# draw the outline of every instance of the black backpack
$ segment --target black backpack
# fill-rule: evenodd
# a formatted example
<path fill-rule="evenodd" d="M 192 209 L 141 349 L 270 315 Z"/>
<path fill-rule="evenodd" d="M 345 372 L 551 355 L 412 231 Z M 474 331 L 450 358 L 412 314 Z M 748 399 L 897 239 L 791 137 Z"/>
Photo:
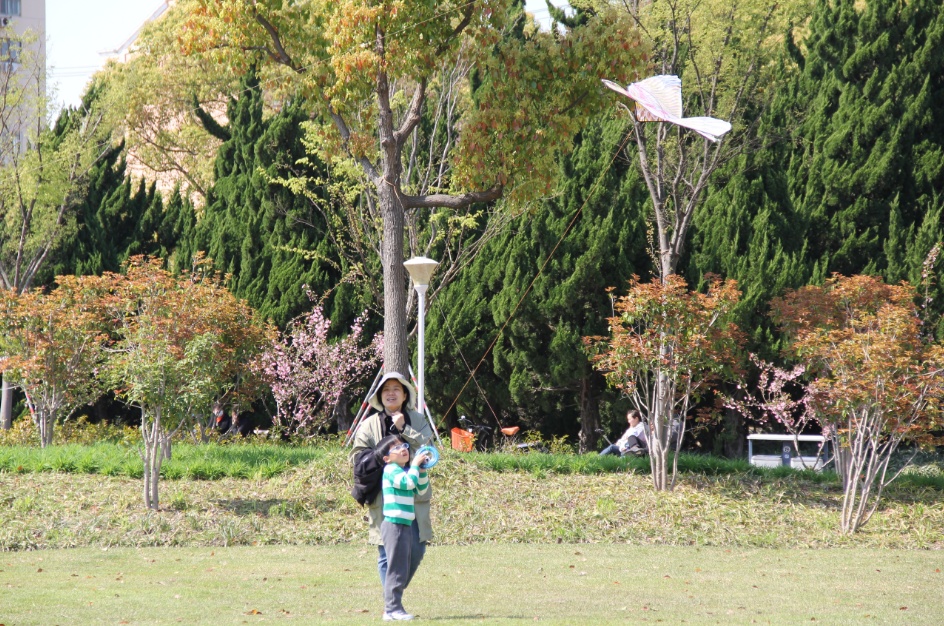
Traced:
<path fill-rule="evenodd" d="M 367 505 L 375 499 L 381 488 L 384 465 L 383 461 L 376 456 L 374 449 L 365 449 L 359 453 L 355 459 L 353 469 L 354 485 L 351 491 L 353 497 L 360 505 Z"/>

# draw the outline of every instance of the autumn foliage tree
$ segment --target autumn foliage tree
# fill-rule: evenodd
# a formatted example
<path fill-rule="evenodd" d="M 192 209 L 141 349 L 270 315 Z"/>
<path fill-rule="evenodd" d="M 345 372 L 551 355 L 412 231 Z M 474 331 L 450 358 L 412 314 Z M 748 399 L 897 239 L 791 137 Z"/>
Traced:
<path fill-rule="evenodd" d="M 7 357 L 0 361 L 4 370 L 10 374 L 12 382 L 24 392 L 26 403 L 38 432 L 41 446 L 46 447 L 53 442 L 55 425 L 68 419 L 76 409 L 97 399 L 102 390 L 96 373 L 102 362 L 107 335 L 101 309 L 102 281 L 95 277 L 58 276 L 53 290 L 33 289 L 17 295 L 14 291 L 0 290 L 0 346 Z"/>
<path fill-rule="evenodd" d="M 45 58 L 37 52 L 40 48 L 35 32 L 17 36 L 11 28 L 5 28 L 2 56 L 19 49 L 17 62 L 11 62 L 8 56 L 0 60 L 0 184 L 0 288 L 19 293 L 34 287 L 38 275 L 50 264 L 56 248 L 75 228 L 75 211 L 94 166 L 111 150 L 110 130 L 103 122 L 104 113 L 97 107 L 82 111 L 66 110 L 54 126 L 47 117 L 47 103 L 45 95 Z M 0 428 L 9 429 L 12 423 L 12 397 L 8 379 L 4 376 L 0 406 Z"/>
<path fill-rule="evenodd" d="M 906 283 L 891 286 L 872 276 L 834 276 L 821 286 L 806 286 L 772 302 L 773 317 L 790 339 L 787 355 L 805 364 L 808 374 L 807 403 L 833 446 L 837 469 L 842 479 L 844 492 L 840 523 L 842 533 L 851 534 L 868 521 L 877 508 L 884 488 L 899 474 L 888 469 L 893 455 L 902 444 L 930 445 L 936 442 L 933 433 L 942 427 L 941 403 L 944 398 L 944 346 L 923 331 L 915 290 Z"/>
<path fill-rule="evenodd" d="M 259 61 L 263 80 L 279 98 L 303 98 L 311 108 L 309 142 L 312 152 L 331 167 L 332 176 L 356 181 L 362 188 L 357 203 L 369 227 L 383 266 L 384 360 L 387 370 L 407 371 L 407 279 L 403 264 L 405 250 L 423 253 L 442 242 L 442 228 L 425 229 L 425 222 L 438 212 L 481 226 L 481 205 L 505 197 L 520 201 L 548 192 L 555 171 L 554 156 L 567 149 L 589 114 L 603 106 L 601 76 L 624 81 L 634 77 L 643 49 L 628 16 L 608 10 L 567 34 L 542 32 L 528 23 L 519 0 L 428 1 L 394 0 L 373 3 L 356 0 L 257 1 L 201 0 L 191 13 L 181 39 L 189 53 L 213 56 L 228 67 L 242 68 Z M 412 239 L 404 237 L 410 220 L 418 221 L 423 234 Z M 438 118 L 436 109 L 450 113 Z"/>
<path fill-rule="evenodd" d="M 121 399 L 141 410 L 143 446 L 141 457 L 144 464 L 143 498 L 146 508 L 159 509 L 158 488 L 161 465 L 170 448 L 171 437 L 193 422 L 196 416 L 209 414 L 214 401 L 227 394 L 240 394 L 246 402 L 260 389 L 250 365 L 272 338 L 272 329 L 257 321 L 249 306 L 238 300 L 222 286 L 222 278 L 198 263 L 192 272 L 176 277 L 160 268 L 161 260 L 130 259 L 125 275 L 105 274 L 111 285 L 104 305 L 116 338 L 102 373 Z"/>
<path fill-rule="evenodd" d="M 677 472 L 677 457 L 684 437 L 689 408 L 704 393 L 710 382 L 727 373 L 736 365 L 741 337 L 737 328 L 727 319 L 740 297 L 735 282 L 711 277 L 706 293 L 690 292 L 685 281 L 677 275 L 669 275 L 663 283 L 658 277 L 645 284 L 633 276 L 628 293 L 615 300 L 615 317 L 610 318 L 610 337 L 588 337 L 587 343 L 599 352 L 594 358 L 595 367 L 604 372 L 609 382 L 623 392 L 648 420 L 650 429 L 649 442 L 653 484 L 658 491 L 674 489 Z M 671 481 L 668 474 L 669 453 L 672 449 L 677 454 L 673 457 Z"/>

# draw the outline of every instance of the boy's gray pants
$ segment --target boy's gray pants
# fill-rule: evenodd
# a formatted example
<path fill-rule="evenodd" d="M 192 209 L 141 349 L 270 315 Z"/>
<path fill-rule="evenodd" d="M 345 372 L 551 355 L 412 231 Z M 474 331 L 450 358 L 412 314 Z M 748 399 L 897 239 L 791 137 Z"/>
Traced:
<path fill-rule="evenodd" d="M 394 523 L 384 520 L 381 525 L 381 536 L 387 556 L 387 569 L 384 587 L 384 594 L 385 612 L 403 611 L 402 600 L 403 593 L 409 581 L 413 535 L 411 525 L 405 525 Z"/>

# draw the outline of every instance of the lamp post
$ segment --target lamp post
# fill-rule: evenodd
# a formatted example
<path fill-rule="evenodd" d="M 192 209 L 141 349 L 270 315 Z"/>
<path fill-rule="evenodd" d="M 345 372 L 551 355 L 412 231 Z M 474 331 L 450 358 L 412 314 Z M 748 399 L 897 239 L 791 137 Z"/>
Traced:
<path fill-rule="evenodd" d="M 421 414 L 425 414 L 424 377 L 425 337 L 425 295 L 432 276 L 439 263 L 425 257 L 414 257 L 403 263 L 409 273 L 414 284 L 418 297 L 418 404 L 417 409 Z"/>

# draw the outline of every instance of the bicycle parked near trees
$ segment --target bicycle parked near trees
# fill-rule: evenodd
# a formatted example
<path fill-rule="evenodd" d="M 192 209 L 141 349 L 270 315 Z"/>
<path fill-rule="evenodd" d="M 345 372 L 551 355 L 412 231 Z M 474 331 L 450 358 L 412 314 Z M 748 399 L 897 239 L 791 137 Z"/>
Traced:
<path fill-rule="evenodd" d="M 519 437 L 521 432 L 518 426 L 503 427 L 499 429 L 503 439 L 499 442 L 495 440 L 495 428 L 474 422 L 464 415 L 460 415 L 459 420 L 460 426 L 474 437 L 474 448 L 480 452 L 493 451 L 501 451 L 518 453 L 537 452 L 549 453 L 548 449 L 541 441 L 520 441 Z"/>

